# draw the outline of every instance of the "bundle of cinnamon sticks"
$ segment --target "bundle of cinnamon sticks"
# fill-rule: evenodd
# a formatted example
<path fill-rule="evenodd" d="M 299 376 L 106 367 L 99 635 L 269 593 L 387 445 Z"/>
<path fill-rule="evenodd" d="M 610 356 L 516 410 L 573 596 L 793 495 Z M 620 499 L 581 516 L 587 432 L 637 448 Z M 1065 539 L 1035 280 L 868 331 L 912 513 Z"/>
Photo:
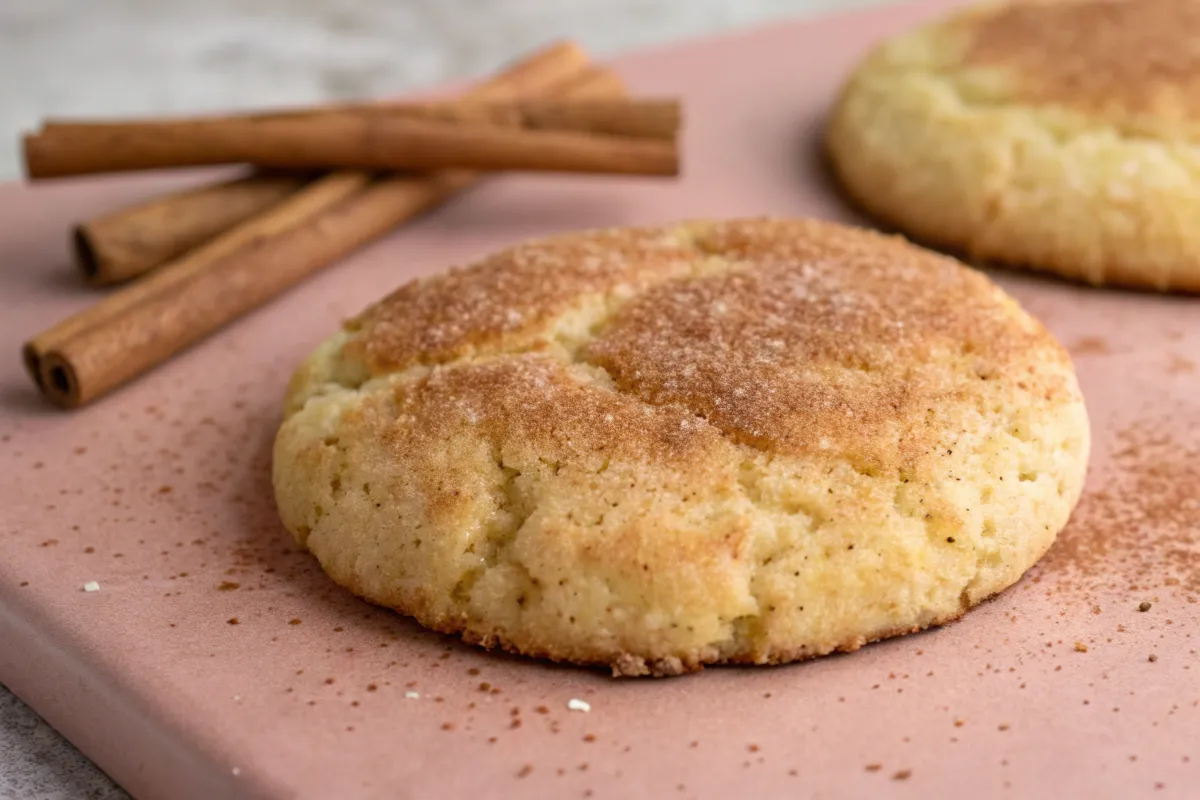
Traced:
<path fill-rule="evenodd" d="M 126 284 L 88 309 L 31 338 L 22 349 L 27 369 L 46 399 L 69 409 L 95 400 L 268 301 L 312 274 L 452 196 L 492 169 L 660 175 L 677 175 L 680 110 L 676 101 L 628 99 L 617 75 L 592 65 L 578 45 L 564 41 L 529 55 L 451 103 L 356 104 L 196 119 L 119 122 L 49 122 L 25 139 L 26 168 L 31 179 L 170 167 L 246 163 L 255 169 L 247 176 L 167 196 L 79 224 L 71 233 L 77 261 L 86 279 L 95 285 Z"/>

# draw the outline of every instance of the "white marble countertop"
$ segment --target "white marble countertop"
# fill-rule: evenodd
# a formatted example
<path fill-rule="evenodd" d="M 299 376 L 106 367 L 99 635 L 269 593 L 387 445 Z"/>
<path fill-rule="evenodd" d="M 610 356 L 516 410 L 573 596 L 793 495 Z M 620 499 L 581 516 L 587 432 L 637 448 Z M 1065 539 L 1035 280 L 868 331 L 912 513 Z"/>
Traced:
<path fill-rule="evenodd" d="M 513 57 L 553 38 L 572 37 L 600 57 L 623 49 L 832 10 L 885 3 L 889 0 L 357 0 L 5 0 L 0 3 L 0 168 L 0 181 L 20 177 L 18 135 L 47 117 L 203 111 L 385 95 L 447 79 L 484 74 Z M 8 691 L 0 685 L 0 798 L 111 800 L 128 796 Z"/>

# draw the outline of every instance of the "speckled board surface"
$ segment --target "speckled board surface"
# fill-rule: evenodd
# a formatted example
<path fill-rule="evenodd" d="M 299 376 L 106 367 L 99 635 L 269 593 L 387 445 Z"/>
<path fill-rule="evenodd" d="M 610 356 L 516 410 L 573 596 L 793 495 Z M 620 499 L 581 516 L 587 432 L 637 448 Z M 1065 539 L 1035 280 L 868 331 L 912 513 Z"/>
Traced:
<path fill-rule="evenodd" d="M 914 796 L 1192 796 L 1200 760 L 1200 392 L 1200 301 L 1083 288 L 1004 272 L 996 276 L 1073 350 L 1091 412 L 1096 448 L 1086 498 L 1058 545 L 1020 584 L 950 627 L 806 664 L 770 669 L 714 669 L 682 679 L 615 681 L 605 675 L 482 653 L 356 601 L 335 587 L 290 542 L 274 517 L 269 484 L 270 446 L 289 369 L 340 320 L 402 281 L 532 235 L 581 227 L 720 215 L 803 214 L 855 219 L 828 188 L 813 152 L 814 137 L 837 82 L 868 43 L 937 7 L 928 5 L 781 27 L 634 56 L 617 65 L 639 92 L 687 95 L 686 178 L 678 182 L 514 176 L 495 180 L 324 274 L 119 393 L 74 415 L 45 408 L 28 386 L 15 353 L 23 337 L 90 301 L 67 267 L 64 230 L 69 222 L 195 178 L 174 176 L 0 188 L 0 291 L 5 311 L 0 327 L 12 355 L 0 368 L 0 677 L 135 795 L 147 797 L 535 797 Z M 590 712 L 568 710 L 572 697 L 590 703 Z"/>

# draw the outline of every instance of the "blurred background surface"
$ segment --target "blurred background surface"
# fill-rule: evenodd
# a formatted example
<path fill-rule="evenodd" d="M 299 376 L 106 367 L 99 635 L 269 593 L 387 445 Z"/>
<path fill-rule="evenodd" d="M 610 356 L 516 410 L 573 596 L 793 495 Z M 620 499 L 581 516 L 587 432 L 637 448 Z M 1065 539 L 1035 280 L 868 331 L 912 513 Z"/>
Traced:
<path fill-rule="evenodd" d="M 0 0 L 0 181 L 21 177 L 18 136 L 47 116 L 116 116 L 210 111 L 389 95 L 451 79 L 482 75 L 550 39 L 575 38 L 599 59 L 633 48 L 827 12 L 887 3 L 895 0 Z M 0 798 L 28 800 L 124 800 L 127 796 L 7 690 L 0 685 Z"/>

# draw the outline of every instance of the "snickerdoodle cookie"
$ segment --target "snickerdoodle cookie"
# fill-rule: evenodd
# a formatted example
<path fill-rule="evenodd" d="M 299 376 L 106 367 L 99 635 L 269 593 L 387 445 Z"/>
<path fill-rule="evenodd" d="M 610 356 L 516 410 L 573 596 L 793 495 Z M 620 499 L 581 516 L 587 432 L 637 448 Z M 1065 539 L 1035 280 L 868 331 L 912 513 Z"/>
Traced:
<path fill-rule="evenodd" d="M 721 662 L 769 664 L 813 657 L 951 620 L 1016 581 L 1051 545 L 1079 497 L 1089 450 L 1088 420 L 1069 357 L 1051 336 L 985 275 L 895 238 L 827 223 L 762 219 L 592 231 L 525 243 L 463 268 L 409 283 L 370 308 L 321 345 L 294 375 L 275 449 L 274 486 L 282 520 L 334 580 L 362 597 L 478 643 L 563 661 L 611 666 L 616 674 L 677 674 Z"/>
<path fill-rule="evenodd" d="M 1193 0 L 1017 0 L 974 5 L 879 45 L 856 70 L 844 88 L 827 130 L 827 145 L 835 170 L 848 193 L 866 210 L 919 240 L 959 250 L 979 259 L 1051 272 L 1087 282 L 1179 291 L 1200 291 L 1200 32 L 1200 3 Z"/>

